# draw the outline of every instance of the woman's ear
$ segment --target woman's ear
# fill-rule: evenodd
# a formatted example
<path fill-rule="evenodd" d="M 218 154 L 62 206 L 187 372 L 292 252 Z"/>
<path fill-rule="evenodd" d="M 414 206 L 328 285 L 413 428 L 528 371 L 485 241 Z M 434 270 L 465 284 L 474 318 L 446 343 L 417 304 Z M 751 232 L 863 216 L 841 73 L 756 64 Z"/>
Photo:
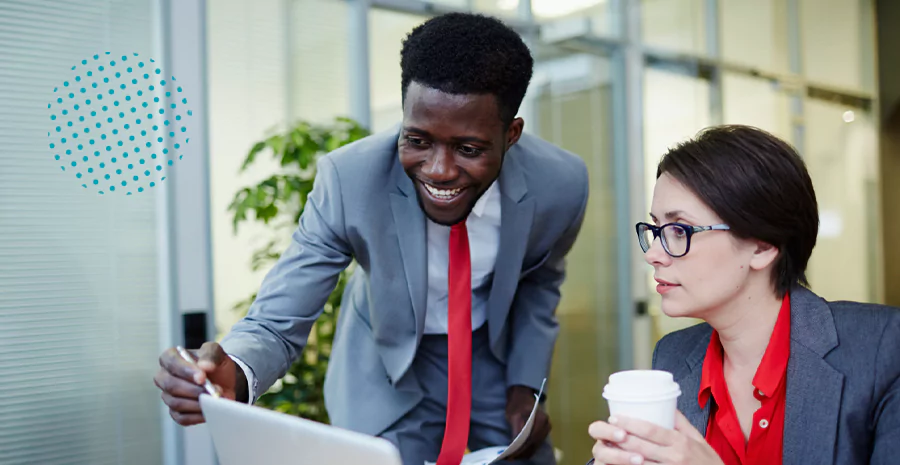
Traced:
<path fill-rule="evenodd" d="M 750 268 L 756 270 L 763 270 L 774 264 L 778 257 L 780 252 L 778 248 L 765 242 L 759 241 L 756 244 L 756 249 L 754 252 L 750 262 Z"/>

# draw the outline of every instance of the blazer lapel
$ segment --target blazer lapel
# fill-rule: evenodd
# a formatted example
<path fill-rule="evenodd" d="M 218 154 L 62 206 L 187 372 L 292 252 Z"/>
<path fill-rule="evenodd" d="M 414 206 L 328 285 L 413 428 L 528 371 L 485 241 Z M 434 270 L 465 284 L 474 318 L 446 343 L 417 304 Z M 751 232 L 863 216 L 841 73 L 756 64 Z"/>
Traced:
<path fill-rule="evenodd" d="M 501 332 L 505 327 L 505 321 L 515 294 L 532 224 L 534 209 L 534 199 L 526 196 L 527 188 L 523 171 L 515 155 L 518 151 L 511 151 L 506 155 L 499 179 L 499 185 L 501 194 L 501 220 L 500 243 L 494 270 L 492 287 L 488 302 L 489 313 L 488 318 L 491 341 L 498 341 Z M 505 361 L 505 353 L 495 350 L 495 356 Z"/>
<path fill-rule="evenodd" d="M 419 204 L 413 183 L 405 173 L 398 160 L 395 164 L 392 173 L 392 181 L 399 191 L 390 193 L 390 199 L 395 228 L 397 233 L 399 251 L 402 261 L 408 289 L 412 304 L 416 328 L 416 334 L 420 337 L 424 331 L 427 291 L 427 261 L 426 218 Z"/>
<path fill-rule="evenodd" d="M 699 340 L 697 344 L 685 360 L 689 370 L 688 374 L 677 380 L 681 389 L 682 393 L 677 402 L 678 408 L 698 431 L 705 436 L 708 424 L 712 399 L 701 410 L 698 400 L 699 392 L 702 376 L 702 368 L 711 333 L 711 327 L 706 335 Z"/>
<path fill-rule="evenodd" d="M 825 355 L 839 344 L 832 314 L 826 303 L 820 298 L 804 288 L 796 287 L 791 292 L 791 351 L 787 371 L 787 387 L 785 403 L 785 420 L 783 442 L 783 463 L 813 463 L 826 465 L 833 464 L 844 377 L 824 360 Z"/>

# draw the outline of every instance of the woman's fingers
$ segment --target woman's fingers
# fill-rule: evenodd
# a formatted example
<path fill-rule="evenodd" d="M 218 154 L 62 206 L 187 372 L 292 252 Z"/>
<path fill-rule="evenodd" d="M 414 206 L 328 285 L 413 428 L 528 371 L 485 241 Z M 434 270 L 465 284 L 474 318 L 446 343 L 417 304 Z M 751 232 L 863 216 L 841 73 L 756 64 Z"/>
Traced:
<path fill-rule="evenodd" d="M 612 465 L 639 465 L 644 463 L 644 459 L 640 455 L 630 452 L 625 451 L 618 447 L 618 443 L 626 440 L 627 436 L 626 431 L 620 428 L 603 421 L 599 421 L 592 423 L 589 427 L 589 433 L 596 441 L 592 451 L 595 464 Z"/>
<path fill-rule="evenodd" d="M 593 422 L 589 427 L 589 433 L 596 441 L 607 441 L 615 443 L 624 440 L 626 437 L 626 432 L 622 429 L 614 426 L 602 421 Z"/>
<path fill-rule="evenodd" d="M 664 463 L 669 461 L 672 452 L 670 447 L 662 446 L 640 438 L 637 436 L 629 434 L 624 441 L 617 444 L 617 447 L 630 454 L 643 457 L 645 463 Z"/>
<path fill-rule="evenodd" d="M 601 441 L 597 441 L 593 447 L 592 452 L 595 464 L 614 465 L 640 465 L 644 463 L 643 457 L 638 454 L 620 449 L 613 443 Z"/>
<path fill-rule="evenodd" d="M 704 437 L 690 422 L 681 412 L 676 410 L 675 430 L 679 431 L 685 434 L 690 438 L 699 441 L 705 441 Z"/>
<path fill-rule="evenodd" d="M 664 446 L 672 445 L 678 433 L 673 430 L 668 429 L 649 422 L 624 416 L 613 416 L 608 423 L 623 430 L 630 435 L 633 435 L 657 445 Z"/>

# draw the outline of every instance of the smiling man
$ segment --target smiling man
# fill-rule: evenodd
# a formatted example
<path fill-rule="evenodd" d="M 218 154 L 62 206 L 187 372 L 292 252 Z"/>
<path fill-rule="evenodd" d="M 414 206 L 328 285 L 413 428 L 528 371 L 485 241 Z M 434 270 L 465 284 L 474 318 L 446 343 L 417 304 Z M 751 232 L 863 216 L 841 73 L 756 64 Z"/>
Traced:
<path fill-rule="evenodd" d="M 170 350 L 162 354 L 157 382 L 174 419 L 184 425 L 203 422 L 196 399 L 207 376 L 229 397 L 251 402 L 282 376 L 302 351 L 310 331 L 340 273 L 355 258 L 359 266 L 346 288 L 325 387 L 327 409 L 334 425 L 386 438 L 399 447 L 405 465 L 436 461 L 440 465 L 458 465 L 465 450 L 509 444 L 527 420 L 543 379 L 547 378 L 558 329 L 554 315 L 565 273 L 564 259 L 579 233 L 589 193 L 586 167 L 578 157 L 523 132 L 524 121 L 516 116 L 531 77 L 533 59 L 519 35 L 495 19 L 467 14 L 447 14 L 430 20 L 411 31 L 401 51 L 403 118 L 401 126 L 347 146 L 320 159 L 316 182 L 289 248 L 267 276 L 247 317 L 235 325 L 220 345 L 206 342 L 199 352 L 199 372 Z M 515 463 L 554 464 L 548 416 L 540 410 L 528 442 Z"/>

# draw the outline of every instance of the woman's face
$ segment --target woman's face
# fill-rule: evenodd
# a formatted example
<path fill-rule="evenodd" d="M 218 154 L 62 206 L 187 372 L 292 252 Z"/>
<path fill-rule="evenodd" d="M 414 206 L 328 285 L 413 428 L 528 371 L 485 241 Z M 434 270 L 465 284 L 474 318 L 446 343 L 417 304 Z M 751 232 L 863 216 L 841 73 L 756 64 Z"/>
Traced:
<path fill-rule="evenodd" d="M 777 255 L 777 250 L 758 241 L 737 239 L 728 231 L 713 230 L 696 233 L 690 238 L 690 250 L 684 257 L 673 258 L 664 251 L 659 239 L 655 239 L 645 254 L 645 260 L 654 267 L 654 277 L 658 284 L 657 290 L 662 296 L 661 310 L 668 316 L 704 318 L 709 310 L 714 310 L 739 297 L 751 282 L 762 278 L 768 282 L 770 267 Z M 675 222 L 696 226 L 708 226 L 724 223 L 721 219 L 691 191 L 675 178 L 664 172 L 656 181 L 651 208 L 651 221 L 658 225 Z"/>

